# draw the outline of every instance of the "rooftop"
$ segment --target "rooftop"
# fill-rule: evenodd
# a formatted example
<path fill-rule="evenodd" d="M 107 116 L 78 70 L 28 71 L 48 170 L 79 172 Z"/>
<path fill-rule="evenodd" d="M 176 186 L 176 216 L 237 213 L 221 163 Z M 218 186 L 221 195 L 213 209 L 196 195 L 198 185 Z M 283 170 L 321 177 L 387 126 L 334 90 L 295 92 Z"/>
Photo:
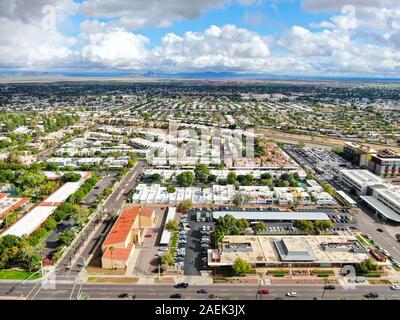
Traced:
<path fill-rule="evenodd" d="M 278 220 L 280 221 L 285 220 L 289 221 L 302 220 L 313 220 L 311 221 L 320 220 L 330 220 L 326 213 L 320 212 L 284 212 L 258 211 L 214 211 L 213 214 L 214 219 L 217 219 L 226 215 L 230 215 L 237 219 L 241 219 L 242 218 L 250 220 L 265 220 L 269 221 Z"/>
<path fill-rule="evenodd" d="M 109 246 L 111 245 L 120 243 L 125 241 L 129 235 L 135 223 L 136 218 L 139 213 L 144 216 L 151 216 L 153 212 L 150 210 L 139 206 L 135 206 L 127 209 L 123 211 L 114 224 L 103 244 L 103 247 Z"/>
<path fill-rule="evenodd" d="M 320 235 L 316 236 L 277 236 L 273 235 L 255 236 L 225 236 L 219 262 L 211 262 L 210 264 L 215 266 L 232 265 L 236 259 L 240 257 L 250 263 L 266 263 L 275 264 L 284 263 L 287 256 L 283 255 L 284 259 L 282 257 L 276 246 L 277 241 L 283 243 L 289 247 L 289 258 L 297 258 L 290 261 L 303 262 L 307 263 L 311 261 L 321 264 L 344 263 L 358 263 L 365 260 L 369 257 L 368 253 L 362 248 L 355 237 L 351 236 L 339 236 L 335 235 L 325 236 Z"/>

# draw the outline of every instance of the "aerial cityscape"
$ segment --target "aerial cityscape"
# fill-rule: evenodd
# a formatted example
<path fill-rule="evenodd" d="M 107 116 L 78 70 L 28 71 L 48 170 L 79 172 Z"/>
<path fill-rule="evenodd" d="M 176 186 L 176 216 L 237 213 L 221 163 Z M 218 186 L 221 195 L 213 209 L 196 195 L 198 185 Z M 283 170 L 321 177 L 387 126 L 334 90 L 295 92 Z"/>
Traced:
<path fill-rule="evenodd" d="M 0 300 L 213 300 L 400 300 L 400 56 L 398 46 L 400 19 L 398 1 L 240 1 L 147 1 L 88 1 L 60 0 L 10 1 L 1 2 L 0 73 Z M 41 30 L 44 20 L 51 24 L 53 17 L 57 30 Z M 213 21 L 215 12 L 226 12 L 222 22 Z M 14 44 L 6 33 L 14 27 L 17 33 Z M 372 11 L 386 15 L 371 20 Z M 261 31 L 269 26 L 276 31 L 269 33 Z M 372 54 L 374 48 L 382 52 L 379 57 Z"/>

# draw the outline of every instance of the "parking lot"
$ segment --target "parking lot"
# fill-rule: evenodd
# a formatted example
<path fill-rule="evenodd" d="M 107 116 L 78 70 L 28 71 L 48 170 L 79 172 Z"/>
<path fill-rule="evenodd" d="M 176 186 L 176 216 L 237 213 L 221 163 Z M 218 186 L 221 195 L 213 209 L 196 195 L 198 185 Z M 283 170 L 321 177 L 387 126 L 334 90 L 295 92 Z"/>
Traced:
<path fill-rule="evenodd" d="M 338 155 L 331 151 L 323 149 L 313 148 L 302 149 L 302 148 L 291 146 L 286 146 L 285 151 L 298 163 L 304 167 L 311 170 L 313 174 L 317 175 L 321 179 L 326 181 L 333 180 L 335 176 L 335 172 L 340 168 L 351 168 L 353 167 L 350 162 L 347 161 Z"/>
<path fill-rule="evenodd" d="M 207 256 L 203 252 L 204 252 L 211 247 L 211 237 L 210 232 L 215 228 L 215 223 L 211 221 L 206 221 L 206 217 L 202 217 L 200 221 L 197 221 L 197 212 L 201 212 L 205 213 L 208 211 L 198 210 L 191 210 L 188 214 L 188 220 L 189 226 L 187 234 L 186 253 L 184 259 L 184 275 L 199 275 L 202 269 L 207 269 L 207 260 L 201 260 Z"/>

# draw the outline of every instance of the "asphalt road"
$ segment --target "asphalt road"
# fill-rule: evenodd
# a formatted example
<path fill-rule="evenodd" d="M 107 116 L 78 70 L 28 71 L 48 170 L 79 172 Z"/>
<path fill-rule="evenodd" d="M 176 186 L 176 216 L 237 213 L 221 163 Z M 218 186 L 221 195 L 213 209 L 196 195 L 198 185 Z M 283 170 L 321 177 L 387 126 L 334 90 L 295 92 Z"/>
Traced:
<path fill-rule="evenodd" d="M 97 245 L 102 239 L 108 229 L 111 222 L 109 219 L 95 221 L 94 224 L 102 223 L 101 224 L 93 235 L 89 238 L 85 239 L 84 248 L 79 258 L 71 267 L 68 271 L 64 269 L 70 264 L 70 258 L 68 254 L 59 264 L 58 276 L 76 276 L 79 272 L 81 268 L 79 265 L 85 262 L 88 263 L 88 258 L 92 253 Z M 126 175 L 117 188 L 113 192 L 110 197 L 103 206 L 102 210 L 106 213 L 113 211 L 118 212 L 122 207 L 127 197 L 127 193 L 134 187 L 137 182 L 137 178 L 143 170 L 145 165 L 145 161 L 138 161 L 138 162 L 134 170 Z M 96 227 L 95 224 L 91 230 L 92 230 Z"/>
<path fill-rule="evenodd" d="M 128 293 L 131 297 L 135 295 L 136 299 L 149 299 L 153 300 L 162 299 L 169 299 L 172 293 L 182 293 L 182 299 L 210 299 L 209 295 L 213 293 L 216 299 L 251 300 L 256 300 L 258 286 L 254 285 L 219 285 L 197 286 L 190 286 L 186 289 L 177 289 L 170 285 L 126 285 L 86 284 L 58 283 L 54 289 L 46 289 L 36 290 L 34 283 L 18 286 L 11 293 L 7 294 L 14 285 L 10 283 L 0 283 L 0 297 L 16 297 L 35 300 L 74 300 L 78 298 L 78 293 L 82 294 L 90 299 L 119 299 L 118 296 L 123 293 Z M 345 289 L 338 287 L 334 290 L 325 290 L 325 294 L 322 285 L 293 285 L 289 286 L 283 285 L 271 285 L 267 287 L 265 285 L 263 289 L 267 288 L 272 292 L 268 295 L 263 295 L 262 300 L 269 300 L 281 299 L 290 300 L 311 300 L 315 299 L 334 300 L 342 299 L 355 300 L 365 299 L 364 294 L 376 291 L 379 295 L 379 299 L 400 299 L 400 291 L 391 290 L 388 285 L 380 286 L 372 286 L 360 285 L 355 289 Z M 299 295 L 293 298 L 285 296 L 288 291 L 296 291 Z M 209 294 L 197 294 L 198 289 L 207 289 Z"/>

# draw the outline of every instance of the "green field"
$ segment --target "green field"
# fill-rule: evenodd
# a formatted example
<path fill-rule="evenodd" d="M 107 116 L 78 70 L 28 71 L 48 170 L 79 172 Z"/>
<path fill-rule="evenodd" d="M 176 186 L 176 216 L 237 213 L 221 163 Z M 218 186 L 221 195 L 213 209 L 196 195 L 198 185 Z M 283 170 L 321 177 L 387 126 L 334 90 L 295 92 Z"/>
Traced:
<path fill-rule="evenodd" d="M 28 278 L 29 276 L 33 274 L 33 273 L 28 272 L 24 271 L 15 270 L 1 269 L 0 272 L 0 279 L 19 280 L 24 280 Z M 34 280 L 40 278 L 42 274 L 38 273 L 36 274 L 30 278 L 30 280 Z"/>

